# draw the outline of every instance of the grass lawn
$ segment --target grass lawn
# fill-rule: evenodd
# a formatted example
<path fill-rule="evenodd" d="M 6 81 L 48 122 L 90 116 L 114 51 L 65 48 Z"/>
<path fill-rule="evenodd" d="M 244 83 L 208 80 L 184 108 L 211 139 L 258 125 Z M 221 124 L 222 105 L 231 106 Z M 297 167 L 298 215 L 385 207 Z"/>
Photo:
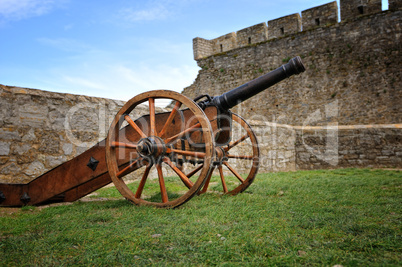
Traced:
<path fill-rule="evenodd" d="M 360 169 L 340 169 L 338 170 L 300 171 L 296 172 L 259 174 L 254 183 L 247 191 L 234 197 L 211 193 L 195 197 L 180 208 L 171 210 L 135 206 L 120 198 L 104 201 L 76 202 L 71 205 L 55 206 L 46 208 L 26 207 L 19 209 L 0 208 L 0 266 L 92 265 L 97 266 L 135 265 L 198 266 L 212 265 L 229 266 L 280 266 L 305 265 L 332 266 L 338 264 L 345 266 L 400 266 L 402 261 L 401 217 L 402 189 L 402 175 L 401 171 Z M 115 187 L 100 189 L 98 197 L 119 197 Z"/>

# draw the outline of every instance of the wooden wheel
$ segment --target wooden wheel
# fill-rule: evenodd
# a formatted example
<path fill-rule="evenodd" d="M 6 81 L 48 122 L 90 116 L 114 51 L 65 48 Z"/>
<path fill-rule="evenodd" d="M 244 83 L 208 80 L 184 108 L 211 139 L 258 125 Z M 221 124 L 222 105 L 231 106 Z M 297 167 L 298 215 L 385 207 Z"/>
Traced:
<path fill-rule="evenodd" d="M 205 193 L 209 189 L 213 191 L 224 191 L 222 193 L 234 195 L 242 192 L 248 188 L 252 183 L 258 171 L 259 163 L 259 148 L 255 133 L 247 122 L 237 114 L 232 113 L 232 121 L 233 121 L 231 142 L 226 146 L 216 147 L 216 155 L 213 164 L 214 171 L 209 175 L 203 188 L 199 193 Z"/>
<path fill-rule="evenodd" d="M 109 174 L 118 191 L 128 200 L 138 205 L 148 205 L 170 208 L 179 206 L 193 197 L 203 185 L 211 170 L 213 156 L 215 151 L 210 123 L 200 107 L 190 99 L 176 92 L 164 90 L 145 92 L 133 98 L 123 106 L 114 119 L 110 127 L 106 141 L 106 158 Z M 191 170 L 180 168 L 183 158 L 199 164 L 202 168 L 194 164 L 192 169 L 200 174 L 196 180 L 190 180 L 184 171 L 191 172 Z M 173 109 L 169 112 L 156 113 L 155 111 L 162 102 L 166 104 L 172 103 Z"/>

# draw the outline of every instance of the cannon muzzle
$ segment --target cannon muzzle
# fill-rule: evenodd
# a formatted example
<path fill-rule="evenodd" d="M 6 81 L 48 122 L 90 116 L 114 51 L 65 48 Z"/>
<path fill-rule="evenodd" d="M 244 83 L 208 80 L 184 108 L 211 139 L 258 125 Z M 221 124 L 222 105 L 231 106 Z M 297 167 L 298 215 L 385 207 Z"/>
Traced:
<path fill-rule="evenodd" d="M 299 56 L 292 59 L 286 64 L 264 75 L 257 78 L 221 95 L 213 98 L 213 102 L 219 109 L 223 110 L 227 110 L 233 107 L 257 94 L 275 84 L 293 75 L 301 73 L 305 71 L 305 68 L 300 57 Z"/>

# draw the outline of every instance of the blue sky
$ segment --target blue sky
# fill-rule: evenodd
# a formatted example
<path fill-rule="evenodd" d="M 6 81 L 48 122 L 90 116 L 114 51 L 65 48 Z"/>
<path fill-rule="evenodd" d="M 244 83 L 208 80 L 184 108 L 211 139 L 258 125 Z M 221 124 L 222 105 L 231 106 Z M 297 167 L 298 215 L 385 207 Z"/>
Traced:
<path fill-rule="evenodd" d="M 231 0 L 86 0 L 0 0 L 0 84 L 25 87 L 60 92 L 127 100 L 141 92 L 157 89 L 168 89 L 180 92 L 185 87 L 191 85 L 197 75 L 199 68 L 193 58 L 192 39 L 198 37 L 210 39 L 263 22 L 302 11 L 309 8 L 331 2 L 327 0 Z"/>

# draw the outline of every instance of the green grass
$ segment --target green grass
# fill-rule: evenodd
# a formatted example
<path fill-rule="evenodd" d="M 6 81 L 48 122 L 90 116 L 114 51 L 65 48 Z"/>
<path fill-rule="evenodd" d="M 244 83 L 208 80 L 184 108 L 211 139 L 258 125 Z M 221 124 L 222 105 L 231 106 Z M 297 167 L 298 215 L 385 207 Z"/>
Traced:
<path fill-rule="evenodd" d="M 211 193 L 196 197 L 178 209 L 170 210 L 133 206 L 127 200 L 118 199 L 99 202 L 79 202 L 69 205 L 45 208 L 25 207 L 11 214 L 7 208 L 0 209 L 0 266 L 32 265 L 36 266 L 61 265 L 87 265 L 100 266 L 131 265 L 202 266 L 209 265 L 232 266 L 283 266 L 302 265 L 331 266 L 338 264 L 345 266 L 399 266 L 401 262 L 401 229 L 402 175 L 400 171 L 357 169 L 332 170 L 263 174 L 258 175 L 253 185 L 245 192 L 234 197 Z M 114 187 L 98 191 L 100 197 L 120 197 Z"/>

